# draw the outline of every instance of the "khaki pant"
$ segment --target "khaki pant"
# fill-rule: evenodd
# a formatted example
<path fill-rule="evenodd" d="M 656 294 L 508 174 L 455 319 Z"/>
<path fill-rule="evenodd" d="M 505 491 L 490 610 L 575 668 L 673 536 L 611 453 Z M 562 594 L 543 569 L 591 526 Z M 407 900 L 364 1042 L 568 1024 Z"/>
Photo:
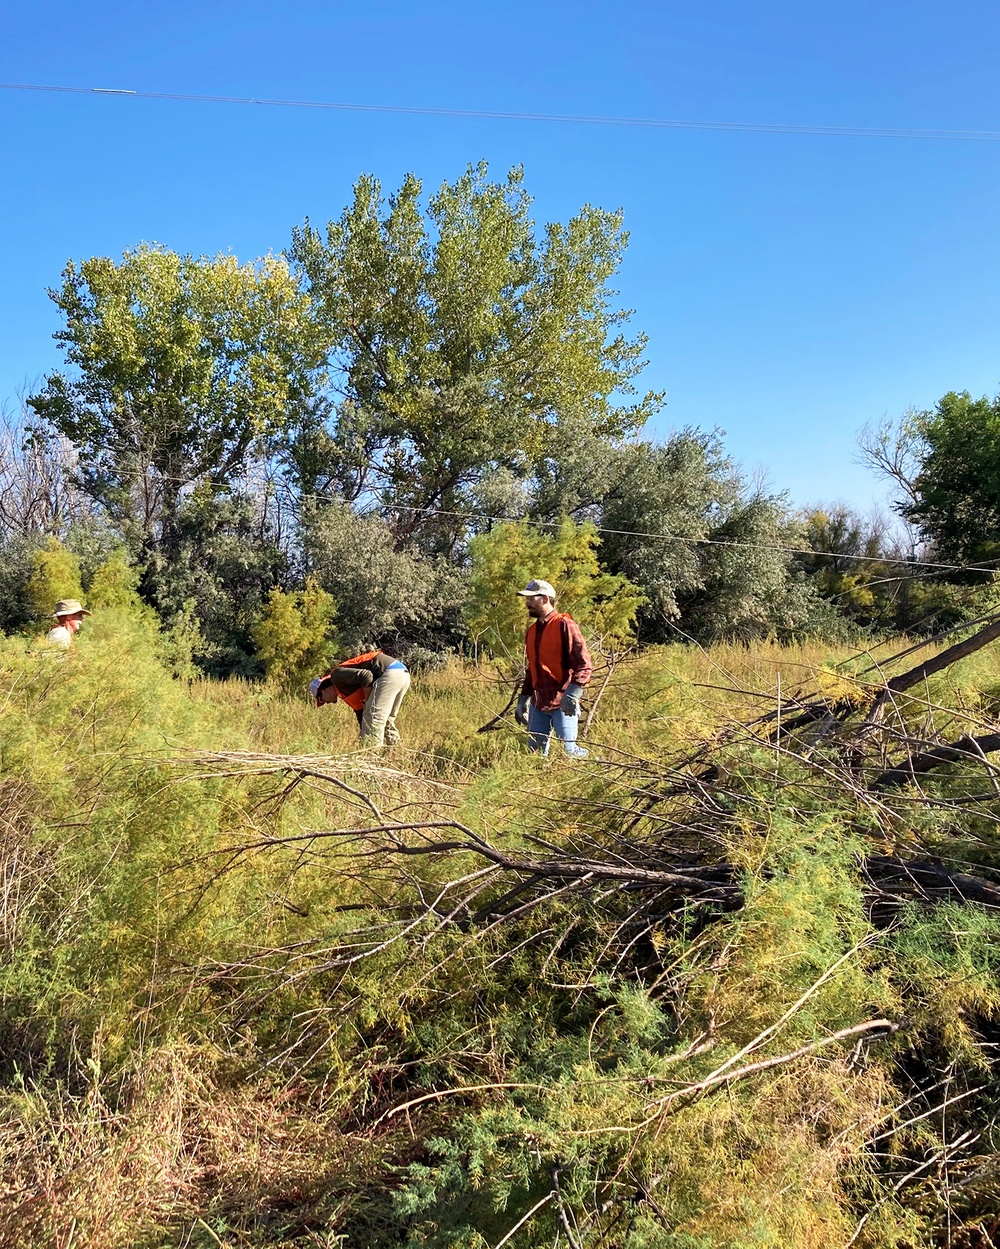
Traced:
<path fill-rule="evenodd" d="M 400 738 L 395 721 L 404 697 L 410 686 L 410 673 L 402 668 L 388 670 L 375 680 L 371 692 L 364 705 L 361 724 L 361 740 L 368 744 L 377 746 L 397 744 Z"/>

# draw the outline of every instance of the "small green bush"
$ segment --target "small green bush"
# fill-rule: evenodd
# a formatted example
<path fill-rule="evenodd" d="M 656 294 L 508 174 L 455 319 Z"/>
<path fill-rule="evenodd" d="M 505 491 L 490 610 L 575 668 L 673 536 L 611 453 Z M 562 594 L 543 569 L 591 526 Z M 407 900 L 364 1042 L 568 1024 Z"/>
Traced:
<path fill-rule="evenodd" d="M 328 668 L 336 649 L 334 598 L 313 581 L 308 579 L 304 590 L 287 592 L 277 588 L 272 590 L 263 615 L 253 630 L 253 639 L 269 680 L 275 680 L 290 689 L 301 685 Z"/>
<path fill-rule="evenodd" d="M 83 599 L 79 560 L 53 536 L 42 546 L 31 553 L 32 572 L 27 585 L 27 595 L 38 621 L 50 619 L 53 608 L 60 599 Z"/>

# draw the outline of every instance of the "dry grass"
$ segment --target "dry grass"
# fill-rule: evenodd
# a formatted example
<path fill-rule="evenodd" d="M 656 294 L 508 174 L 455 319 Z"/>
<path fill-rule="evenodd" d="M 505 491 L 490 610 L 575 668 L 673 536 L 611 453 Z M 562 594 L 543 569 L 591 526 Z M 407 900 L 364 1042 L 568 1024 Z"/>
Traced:
<path fill-rule="evenodd" d="M 25 783 L 17 780 L 0 778 L 0 953 L 11 950 L 20 938 L 25 913 L 35 902 L 51 866 L 51 855 L 37 845 L 33 837 L 34 822 L 30 814 L 31 805 L 38 800 Z"/>
<path fill-rule="evenodd" d="M 246 1231 L 270 1225 L 269 1244 L 279 1244 L 283 1230 L 297 1237 L 327 1223 L 337 1210 L 338 1194 L 370 1166 L 373 1152 L 369 1142 L 344 1136 L 304 1099 L 304 1090 L 277 1090 L 264 1080 L 220 1083 L 221 1057 L 177 1043 L 138 1060 L 126 1077 L 103 1082 L 92 1058 L 88 1084 L 78 1092 L 24 1089 L 0 1121 L 0 1240 L 5 1249 L 120 1249 L 141 1244 L 184 1244 L 198 1224 L 214 1227 L 219 1244 L 244 1245 Z"/>
<path fill-rule="evenodd" d="M 826 673 L 856 654 L 852 648 L 810 642 L 788 646 L 763 642 L 752 646 L 719 645 L 706 649 L 680 645 L 656 648 L 624 663 L 614 675 L 591 729 L 592 738 L 619 749 L 678 746 L 690 740 L 691 733 L 716 731 L 721 721 L 746 718 L 772 706 L 779 687 L 786 696 L 814 692 Z M 413 772 L 433 770 L 444 760 L 479 768 L 507 760 L 505 747 L 524 743 L 509 717 L 502 731 L 480 735 L 476 732 L 508 702 L 505 688 L 491 671 L 453 660 L 445 669 L 416 675 L 398 721 Z M 345 755 L 357 749 L 357 729 L 353 715 L 340 705 L 316 709 L 306 695 L 291 698 L 278 688 L 247 683 L 200 681 L 191 686 L 194 698 L 222 709 L 247 732 L 253 749 L 261 753 Z M 598 687 L 599 672 L 591 689 Z"/>

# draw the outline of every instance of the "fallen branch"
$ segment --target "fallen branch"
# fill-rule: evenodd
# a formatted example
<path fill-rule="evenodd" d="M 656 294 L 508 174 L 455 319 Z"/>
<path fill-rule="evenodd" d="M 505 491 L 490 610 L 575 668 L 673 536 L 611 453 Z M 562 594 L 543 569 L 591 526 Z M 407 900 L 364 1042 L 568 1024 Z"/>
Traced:
<path fill-rule="evenodd" d="M 872 705 L 865 722 L 869 727 L 877 722 L 885 706 L 896 694 L 901 693 L 922 682 L 932 675 L 946 668 L 1000 638 L 1000 614 L 992 619 L 991 623 L 965 640 L 952 646 L 921 664 L 889 680 Z"/>
<path fill-rule="evenodd" d="M 876 900 L 936 902 L 947 901 L 974 903 L 992 908 L 1000 909 L 1000 887 L 978 877 L 952 870 L 943 864 L 929 860 L 903 861 L 890 856 L 872 855 L 865 860 L 863 868 L 866 877 L 877 889 Z"/>
<path fill-rule="evenodd" d="M 514 687 L 504 708 L 487 722 L 477 729 L 477 733 L 481 734 L 490 731 L 495 731 L 502 727 L 502 722 L 514 706 L 520 693 L 520 683 Z"/>
<path fill-rule="evenodd" d="M 884 790 L 901 787 L 916 779 L 917 775 L 925 774 L 948 763 L 973 760 L 983 762 L 983 756 L 1000 750 L 1000 733 L 991 733 L 978 736 L 964 734 L 954 742 L 940 745 L 917 753 L 879 775 L 870 785 L 871 790 Z"/>
<path fill-rule="evenodd" d="M 714 1074 L 699 1082 L 674 1091 L 651 1105 L 662 1111 L 667 1109 L 679 1098 L 692 1096 L 793 1062 L 837 1042 L 876 1032 L 886 1035 L 896 1032 L 901 1025 L 887 1019 L 878 1018 L 840 1030 L 788 1053 L 748 1064 L 732 1070 Z"/>

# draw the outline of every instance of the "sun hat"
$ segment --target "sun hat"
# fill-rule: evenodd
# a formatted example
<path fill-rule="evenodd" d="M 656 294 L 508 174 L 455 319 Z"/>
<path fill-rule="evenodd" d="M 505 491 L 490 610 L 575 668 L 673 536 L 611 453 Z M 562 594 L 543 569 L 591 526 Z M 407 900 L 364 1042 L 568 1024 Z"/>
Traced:
<path fill-rule="evenodd" d="M 553 586 L 546 581 L 537 579 L 532 579 L 524 590 L 520 590 L 516 592 L 519 596 L 529 597 L 537 595 L 544 595 L 554 600 L 556 596 L 556 592 Z"/>
<path fill-rule="evenodd" d="M 52 616 L 56 618 L 81 614 L 88 616 L 93 615 L 90 611 L 84 608 L 78 600 L 74 599 L 59 600 L 55 606 Z"/>

